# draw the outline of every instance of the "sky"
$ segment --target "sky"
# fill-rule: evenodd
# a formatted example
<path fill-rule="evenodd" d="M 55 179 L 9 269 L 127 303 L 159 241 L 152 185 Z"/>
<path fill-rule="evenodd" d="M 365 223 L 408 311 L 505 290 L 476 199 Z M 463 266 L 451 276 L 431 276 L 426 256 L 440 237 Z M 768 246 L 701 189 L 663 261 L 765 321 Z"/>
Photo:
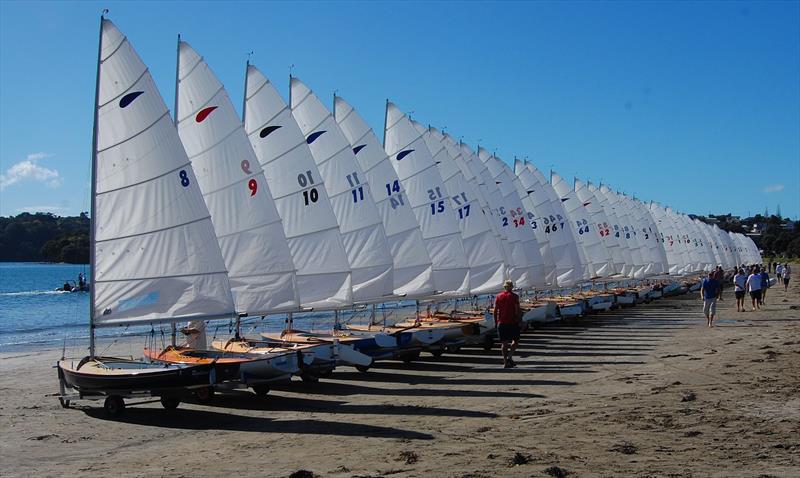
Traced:
<path fill-rule="evenodd" d="M 782 215 L 800 220 L 800 1 L 746 2 L 257 2 L 0 1 L 0 217 L 35 210 L 70 216 L 89 209 L 91 144 L 99 17 L 104 7 L 147 64 L 167 104 L 173 105 L 177 33 L 205 57 L 237 105 L 241 103 L 247 57 L 287 95 L 290 70 L 325 99 L 335 92 L 354 106 L 381 138 L 386 98 L 421 122 L 443 129 L 473 146 L 481 144 L 512 165 L 515 156 L 530 160 L 541 170 L 603 183 L 647 201 L 651 199 L 685 213 L 751 215 L 780 207 Z"/>

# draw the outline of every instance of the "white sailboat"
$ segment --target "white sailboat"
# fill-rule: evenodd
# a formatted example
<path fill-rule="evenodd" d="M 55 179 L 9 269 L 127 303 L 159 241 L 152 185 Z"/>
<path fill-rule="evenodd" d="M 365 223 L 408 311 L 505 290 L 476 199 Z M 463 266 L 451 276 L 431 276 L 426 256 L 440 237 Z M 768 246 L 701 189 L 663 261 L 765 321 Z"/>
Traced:
<path fill-rule="evenodd" d="M 62 404 L 69 405 L 64 395 L 66 387 L 78 390 L 83 398 L 91 393 L 106 396 L 106 410 L 115 415 L 124 409 L 123 397 L 135 390 L 146 390 L 154 394 L 167 394 L 171 390 L 187 386 L 207 386 L 212 367 L 208 365 L 193 366 L 152 364 L 142 360 L 129 360 L 96 356 L 95 327 L 231 318 L 234 313 L 234 304 L 223 258 L 196 177 L 170 118 L 169 112 L 147 69 L 127 39 L 112 22 L 101 17 L 92 159 L 91 261 L 90 324 L 89 356 L 79 361 L 62 360 L 57 364 L 62 388 Z M 165 395 L 164 406 L 173 409 L 180 402 L 177 398 Z"/>

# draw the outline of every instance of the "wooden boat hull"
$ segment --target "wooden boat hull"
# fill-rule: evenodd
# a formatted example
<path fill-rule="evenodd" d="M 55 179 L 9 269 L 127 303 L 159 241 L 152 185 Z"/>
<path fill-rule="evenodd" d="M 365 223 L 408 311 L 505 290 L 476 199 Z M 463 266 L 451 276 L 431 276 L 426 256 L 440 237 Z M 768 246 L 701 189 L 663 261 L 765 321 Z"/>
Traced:
<path fill-rule="evenodd" d="M 287 378 L 300 370 L 300 354 L 295 351 L 286 351 L 269 354 L 253 354 L 235 353 L 217 350 L 201 350 L 186 348 L 169 347 L 161 352 L 145 348 L 144 352 L 145 356 L 158 361 L 175 364 L 211 364 L 212 368 L 209 381 L 213 384 L 228 381 L 238 381 L 245 384 L 261 381 L 277 380 Z"/>
<path fill-rule="evenodd" d="M 362 335 L 356 336 L 352 335 L 343 337 L 344 341 L 337 336 L 326 334 L 320 334 L 297 331 L 289 333 L 262 333 L 261 337 L 266 343 L 279 346 L 304 345 L 309 346 L 326 344 L 332 346 L 338 341 L 338 348 L 330 348 L 331 360 L 335 360 L 341 364 L 357 366 L 370 366 L 376 357 L 381 358 L 384 354 L 392 355 L 393 348 L 380 347 L 373 337 Z M 324 349 L 319 349 L 318 353 L 323 357 Z"/>
<path fill-rule="evenodd" d="M 66 385 L 83 393 L 125 393 L 139 391 L 171 390 L 203 386 L 209 386 L 212 364 L 195 364 L 191 365 L 177 364 L 155 364 L 111 357 L 96 357 L 93 361 L 87 357 L 79 362 L 60 360 L 57 365 L 60 376 Z"/>

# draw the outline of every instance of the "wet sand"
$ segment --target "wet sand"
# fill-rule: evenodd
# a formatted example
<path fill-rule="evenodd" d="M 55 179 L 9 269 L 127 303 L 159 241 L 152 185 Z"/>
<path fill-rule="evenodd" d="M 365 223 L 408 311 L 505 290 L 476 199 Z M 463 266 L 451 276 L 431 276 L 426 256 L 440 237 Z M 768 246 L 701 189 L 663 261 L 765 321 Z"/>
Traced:
<path fill-rule="evenodd" d="M 275 388 L 264 399 L 243 391 L 219 397 L 211 404 L 183 403 L 177 411 L 167 412 L 156 402 L 129 407 L 121 419 L 107 419 L 100 402 L 83 402 L 63 410 L 56 399 L 57 382 L 54 364 L 61 351 L 0 354 L 0 458 L 3 476 L 220 476 L 226 474 L 266 477 L 306 476 L 369 477 L 689 476 L 800 477 L 800 288 L 794 279 L 787 294 L 773 286 L 763 311 L 736 313 L 733 292 L 728 288 L 720 305 L 718 327 L 707 329 L 696 293 L 536 329 L 525 334 L 515 369 L 502 369 L 498 350 L 467 349 L 436 359 L 426 354 L 416 363 L 384 362 L 365 373 L 344 367 L 314 385 L 297 381 Z"/>

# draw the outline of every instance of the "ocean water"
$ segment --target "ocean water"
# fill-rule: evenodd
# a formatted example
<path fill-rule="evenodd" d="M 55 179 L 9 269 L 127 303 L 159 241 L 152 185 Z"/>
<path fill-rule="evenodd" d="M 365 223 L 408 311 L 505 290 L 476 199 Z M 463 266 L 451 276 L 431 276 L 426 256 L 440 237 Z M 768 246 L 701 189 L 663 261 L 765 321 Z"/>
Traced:
<path fill-rule="evenodd" d="M 73 350 L 87 347 L 89 332 L 89 294 L 84 292 L 67 292 L 55 291 L 67 281 L 75 282 L 80 272 L 88 277 L 89 265 L 38 263 L 0 263 L 0 351 L 16 351 L 42 347 L 53 348 L 64 346 Z M 129 340 L 133 347 L 143 345 L 148 337 L 163 340 L 168 339 L 170 325 L 154 324 L 145 326 L 127 327 L 121 326 L 95 329 L 99 346 L 114 340 Z M 312 312 L 295 315 L 294 328 L 309 330 L 326 330 L 333 325 L 334 319 L 331 312 Z M 270 316 L 265 318 L 251 317 L 242 320 L 242 332 L 247 335 L 253 335 L 263 331 L 279 331 L 283 329 L 285 316 Z M 386 310 L 378 310 L 379 318 L 385 313 L 391 322 L 413 313 L 413 302 L 406 301 L 385 305 Z M 213 321 L 206 326 L 209 339 L 219 336 L 228 336 L 233 330 L 233 320 Z M 369 310 L 343 312 L 340 320 L 344 322 L 363 323 L 368 320 Z"/>
<path fill-rule="evenodd" d="M 89 265 L 30 263 L 0 263 L 0 350 L 4 351 L 20 347 L 52 346 L 63 341 L 65 337 L 88 337 L 88 324 L 89 294 L 84 292 L 63 292 L 54 290 L 68 281 L 75 282 L 80 272 L 88 276 Z"/>

